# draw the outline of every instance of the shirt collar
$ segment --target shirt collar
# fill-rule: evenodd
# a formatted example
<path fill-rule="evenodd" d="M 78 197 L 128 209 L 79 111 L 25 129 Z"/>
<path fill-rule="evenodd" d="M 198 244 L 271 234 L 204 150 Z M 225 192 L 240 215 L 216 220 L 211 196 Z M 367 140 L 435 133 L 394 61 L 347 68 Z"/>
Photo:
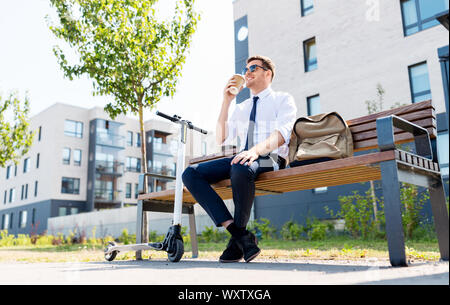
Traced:
<path fill-rule="evenodd" d="M 252 99 L 254 96 L 258 96 L 260 100 L 266 97 L 271 93 L 274 91 L 272 90 L 270 84 L 268 87 L 256 95 L 250 94 Z"/>

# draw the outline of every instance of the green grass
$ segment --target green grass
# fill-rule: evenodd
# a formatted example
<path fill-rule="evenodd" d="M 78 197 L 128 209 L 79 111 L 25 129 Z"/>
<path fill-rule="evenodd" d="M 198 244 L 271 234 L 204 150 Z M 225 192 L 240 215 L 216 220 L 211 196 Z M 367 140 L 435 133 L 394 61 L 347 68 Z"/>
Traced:
<path fill-rule="evenodd" d="M 386 240 L 379 239 L 369 240 L 354 239 L 347 236 L 333 236 L 321 241 L 310 241 L 306 240 L 292 241 L 279 240 L 275 239 L 262 240 L 258 243 L 262 251 L 257 259 L 262 260 L 305 259 L 330 260 L 346 260 L 375 259 L 387 261 L 389 257 Z M 43 246 L 35 246 L 31 245 L 25 246 L 18 246 L 0 247 L 0 262 L 69 262 L 104 261 L 103 246 L 99 245 L 89 245 L 73 244 L 75 245 Z M 437 261 L 440 257 L 438 245 L 436 240 L 409 240 L 405 243 L 408 260 L 416 260 Z M 226 247 L 227 241 L 215 242 L 199 242 L 199 259 L 217 259 Z M 167 259 L 167 253 L 159 251 L 144 251 L 143 259 Z M 117 260 L 134 260 L 134 252 L 119 253 Z M 185 258 L 192 258 L 192 253 L 191 243 L 185 242 Z"/>

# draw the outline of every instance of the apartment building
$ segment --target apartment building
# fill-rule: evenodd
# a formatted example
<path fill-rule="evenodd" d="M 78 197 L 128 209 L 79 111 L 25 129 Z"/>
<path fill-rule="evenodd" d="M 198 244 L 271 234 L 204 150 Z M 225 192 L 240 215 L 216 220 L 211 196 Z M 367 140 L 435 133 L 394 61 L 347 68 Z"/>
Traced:
<path fill-rule="evenodd" d="M 377 85 L 381 85 L 384 90 L 383 111 L 400 104 L 409 104 L 431 99 L 436 109 L 438 134 L 437 147 L 444 180 L 448 182 L 448 119 L 446 111 L 446 102 L 448 107 L 448 30 L 436 19 L 436 15 L 448 14 L 449 0 L 352 0 L 340 1 L 318 0 L 236 0 L 232 3 L 234 8 L 235 48 L 235 69 L 238 74 L 245 65 L 245 61 L 249 56 L 257 54 L 269 56 L 276 65 L 276 74 L 272 87 L 275 91 L 286 91 L 293 95 L 297 106 L 297 117 L 333 111 L 338 111 L 346 120 L 368 114 L 366 100 L 377 100 Z M 332 187 L 272 196 L 256 197 L 255 202 L 255 217 L 266 217 L 278 226 L 291 219 L 305 224 L 306 217 L 326 218 L 324 207 L 339 208 L 338 196 L 348 194 L 355 190 L 365 191 L 369 185 L 356 185 Z M 249 97 L 249 90 L 244 90 L 237 98 L 238 103 Z"/>
<path fill-rule="evenodd" d="M 0 168 L 0 229 L 6 229 L 13 234 L 43 233 L 46 229 L 48 218 L 122 207 L 136 205 L 138 177 L 142 170 L 141 146 L 142 142 L 138 120 L 127 116 L 119 116 L 112 121 L 100 106 L 89 109 L 57 103 L 31 118 L 30 128 L 37 132 L 30 151 L 17 164 L 11 163 L 4 168 Z M 163 190 L 174 186 L 174 181 L 163 176 L 175 176 L 178 134 L 178 125 L 160 120 L 149 120 L 144 123 L 148 169 L 150 173 L 159 174 L 158 178 L 149 179 L 149 190 Z M 188 136 L 187 151 L 187 158 L 213 153 L 215 148 L 212 135 L 193 135 Z"/>

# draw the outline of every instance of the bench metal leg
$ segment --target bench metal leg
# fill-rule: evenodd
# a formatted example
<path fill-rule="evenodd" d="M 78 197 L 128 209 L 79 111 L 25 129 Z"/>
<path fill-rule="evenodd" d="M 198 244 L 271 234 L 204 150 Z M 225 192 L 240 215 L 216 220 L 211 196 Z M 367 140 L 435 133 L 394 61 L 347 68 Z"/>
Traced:
<path fill-rule="evenodd" d="M 143 231 L 144 233 L 143 226 L 143 217 L 144 213 L 143 206 L 143 202 L 142 200 L 138 200 L 137 207 L 137 219 L 136 238 L 136 243 L 138 244 L 143 243 L 144 238 L 143 237 Z M 136 260 L 142 260 L 142 250 L 138 250 L 137 252 L 136 250 Z"/>
<path fill-rule="evenodd" d="M 404 237 L 401 212 L 400 191 L 397 164 L 395 160 L 388 161 L 380 162 L 381 175 L 382 179 L 381 178 L 384 200 L 384 208 L 386 224 L 386 232 L 388 243 L 390 261 L 392 266 L 407 266 L 405 250 Z"/>
<path fill-rule="evenodd" d="M 449 223 L 448 212 L 446 206 L 445 192 L 443 187 L 442 180 L 439 178 L 433 186 L 429 187 L 430 199 L 435 225 L 438 241 L 440 251 L 441 259 L 448 261 L 449 259 Z"/>
<path fill-rule="evenodd" d="M 198 258 L 198 242 L 197 237 L 196 226 L 194 210 L 194 206 L 193 206 L 188 210 L 190 210 L 188 216 L 189 214 L 189 224 L 190 236 L 192 251 L 192 258 Z"/>

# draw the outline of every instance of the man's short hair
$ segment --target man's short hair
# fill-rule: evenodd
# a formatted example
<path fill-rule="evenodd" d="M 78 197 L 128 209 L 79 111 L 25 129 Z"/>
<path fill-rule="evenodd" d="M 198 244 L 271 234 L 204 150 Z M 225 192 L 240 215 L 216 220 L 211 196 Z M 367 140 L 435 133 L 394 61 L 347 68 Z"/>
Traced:
<path fill-rule="evenodd" d="M 272 81 L 275 75 L 275 65 L 270 58 L 265 56 L 260 55 L 256 55 L 248 58 L 246 62 L 247 64 L 251 61 L 255 60 L 259 60 L 262 62 L 262 66 L 268 69 L 272 72 Z"/>

